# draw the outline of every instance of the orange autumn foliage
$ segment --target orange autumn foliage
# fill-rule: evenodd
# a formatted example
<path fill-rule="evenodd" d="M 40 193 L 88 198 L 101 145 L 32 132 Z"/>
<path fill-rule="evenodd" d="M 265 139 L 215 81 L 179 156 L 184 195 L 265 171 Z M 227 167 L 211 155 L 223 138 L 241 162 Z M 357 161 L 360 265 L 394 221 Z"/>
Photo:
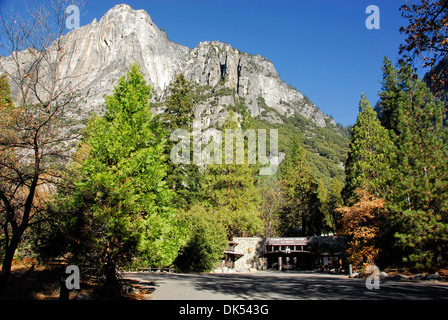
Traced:
<path fill-rule="evenodd" d="M 341 223 L 342 227 L 340 233 L 349 237 L 350 241 L 347 251 L 348 260 L 354 267 L 364 270 L 367 265 L 373 264 L 380 251 L 376 244 L 380 229 L 379 217 L 384 210 L 384 199 L 379 199 L 372 195 L 368 191 L 361 189 L 357 189 L 358 201 L 353 205 L 349 207 L 342 207 L 335 210 L 342 215 Z"/>

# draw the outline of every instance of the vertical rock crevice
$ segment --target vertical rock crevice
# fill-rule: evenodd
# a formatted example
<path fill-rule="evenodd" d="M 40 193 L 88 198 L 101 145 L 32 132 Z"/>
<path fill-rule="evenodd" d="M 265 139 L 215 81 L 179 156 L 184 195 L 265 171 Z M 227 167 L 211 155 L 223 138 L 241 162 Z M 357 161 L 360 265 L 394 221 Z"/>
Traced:
<path fill-rule="evenodd" d="M 222 63 L 220 63 L 220 81 L 223 81 L 224 82 L 226 78 L 227 72 L 227 56 L 225 57 L 225 61 L 222 65 Z"/>
<path fill-rule="evenodd" d="M 240 80 L 242 67 L 241 64 L 241 56 L 238 61 L 237 68 L 237 81 L 236 88 L 236 92 L 239 96 L 240 92 L 239 90 L 240 88 Z"/>

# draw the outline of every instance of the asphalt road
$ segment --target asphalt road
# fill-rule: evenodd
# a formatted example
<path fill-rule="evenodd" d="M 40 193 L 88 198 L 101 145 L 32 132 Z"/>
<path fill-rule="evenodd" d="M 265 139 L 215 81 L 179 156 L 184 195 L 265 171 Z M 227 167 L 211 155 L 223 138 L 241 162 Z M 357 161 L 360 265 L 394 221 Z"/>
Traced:
<path fill-rule="evenodd" d="M 149 300 L 311 300 L 398 300 L 448 299 L 448 283 L 425 281 L 410 282 L 398 281 L 381 281 L 379 289 L 366 289 L 366 279 L 351 279 L 344 275 L 331 275 L 311 273 L 266 272 L 246 273 L 214 274 L 188 274 L 132 272 L 123 274 L 125 278 L 151 289 L 152 293 L 147 296 Z"/>

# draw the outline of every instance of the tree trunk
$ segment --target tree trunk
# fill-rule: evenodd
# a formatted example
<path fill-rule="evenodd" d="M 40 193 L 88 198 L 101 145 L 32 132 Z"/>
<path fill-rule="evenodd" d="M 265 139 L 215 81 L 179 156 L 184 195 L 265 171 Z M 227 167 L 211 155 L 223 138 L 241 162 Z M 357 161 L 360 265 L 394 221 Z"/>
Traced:
<path fill-rule="evenodd" d="M 20 243 L 21 235 L 13 235 L 13 236 L 10 242 L 7 246 L 5 251 L 5 255 L 3 260 L 2 269 L 0 275 L 0 289 L 5 286 L 9 279 L 11 272 L 12 264 L 15 252 L 18 247 L 19 243 Z"/>

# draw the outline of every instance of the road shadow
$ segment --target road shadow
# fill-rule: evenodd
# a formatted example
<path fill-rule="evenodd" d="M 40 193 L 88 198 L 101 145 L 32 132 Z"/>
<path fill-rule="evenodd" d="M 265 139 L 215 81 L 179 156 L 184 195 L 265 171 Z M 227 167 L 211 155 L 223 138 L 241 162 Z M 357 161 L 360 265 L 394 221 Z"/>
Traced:
<path fill-rule="evenodd" d="M 166 273 L 156 274 L 148 274 L 148 278 L 157 285 L 157 281 L 172 280 L 181 281 L 191 286 L 196 290 L 232 295 L 236 295 L 244 299 L 257 300 L 306 300 L 310 299 L 325 300 L 357 300 L 361 299 L 378 300 L 400 300 L 415 299 L 420 300 L 429 299 L 433 300 L 440 299 L 448 299 L 448 285 L 424 282 L 412 283 L 389 281 L 380 284 L 380 289 L 366 289 L 366 279 L 351 279 L 347 277 L 316 274 L 308 274 L 264 272 L 262 273 L 246 274 L 170 274 Z"/>

